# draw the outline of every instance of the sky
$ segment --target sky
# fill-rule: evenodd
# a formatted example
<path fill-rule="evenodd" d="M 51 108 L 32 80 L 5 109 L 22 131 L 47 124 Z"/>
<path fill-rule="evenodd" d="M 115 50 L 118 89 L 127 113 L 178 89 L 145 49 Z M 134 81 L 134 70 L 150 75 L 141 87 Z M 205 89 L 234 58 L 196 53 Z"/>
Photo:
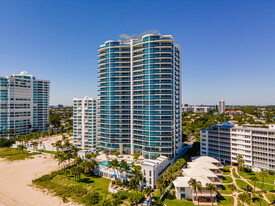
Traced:
<path fill-rule="evenodd" d="M 182 99 L 184 104 L 217 104 L 219 99 L 226 99 L 226 104 L 249 105 L 266 105 L 275 104 L 275 1 L 271 0 L 206 0 L 149 0 L 119 0 L 111 1 L 103 0 L 97 1 L 83 0 L 0 0 L 0 76 L 5 76 L 24 71 L 34 75 L 39 79 L 46 79 L 51 81 L 51 105 L 63 104 L 71 106 L 73 97 L 97 97 L 97 48 L 107 40 L 118 39 L 120 34 L 139 34 L 152 29 L 158 30 L 162 34 L 171 34 L 182 49 Z"/>

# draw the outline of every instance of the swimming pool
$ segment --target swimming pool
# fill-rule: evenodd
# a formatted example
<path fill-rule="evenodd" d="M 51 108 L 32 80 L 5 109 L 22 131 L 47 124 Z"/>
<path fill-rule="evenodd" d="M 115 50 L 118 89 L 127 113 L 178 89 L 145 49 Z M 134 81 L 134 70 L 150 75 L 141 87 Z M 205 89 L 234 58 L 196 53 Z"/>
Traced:
<path fill-rule="evenodd" d="M 98 162 L 98 164 L 104 166 L 108 166 L 110 162 L 111 161 L 104 161 L 102 162 Z M 131 164 L 129 163 L 126 164 L 129 166 L 131 166 Z M 120 163 L 120 162 L 119 161 L 119 163 Z"/>

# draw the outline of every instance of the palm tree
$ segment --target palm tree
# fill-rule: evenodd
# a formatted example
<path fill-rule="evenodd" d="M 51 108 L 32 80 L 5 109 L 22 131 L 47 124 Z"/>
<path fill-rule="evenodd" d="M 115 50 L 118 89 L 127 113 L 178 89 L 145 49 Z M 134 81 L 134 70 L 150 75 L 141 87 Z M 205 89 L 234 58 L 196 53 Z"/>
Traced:
<path fill-rule="evenodd" d="M 244 162 L 243 156 L 239 154 L 237 156 L 237 162 L 239 167 L 239 171 L 241 172 L 243 168 Z"/>
<path fill-rule="evenodd" d="M 163 178 L 169 185 L 170 183 L 173 179 L 173 173 L 172 173 L 168 171 L 163 175 Z"/>
<path fill-rule="evenodd" d="M 165 186 L 165 182 L 163 178 L 160 178 L 156 180 L 156 188 L 160 190 L 161 194 L 162 192 L 162 190 Z"/>
<path fill-rule="evenodd" d="M 91 163 L 91 169 L 90 167 L 91 171 L 90 169 L 90 175 L 93 175 L 94 173 L 95 168 L 99 167 L 98 166 L 98 164 L 96 160 L 92 160 L 90 161 Z M 91 172 L 92 172 L 92 173 L 91 174 Z"/>
<path fill-rule="evenodd" d="M 196 181 L 196 179 L 191 178 L 188 182 L 189 186 L 191 186 L 193 190 L 196 194 L 196 197 L 198 205 L 199 205 L 199 199 L 197 195 L 198 190 L 200 193 L 202 190 L 202 186 L 200 181 Z"/>
<path fill-rule="evenodd" d="M 60 151 L 56 153 L 54 157 L 56 159 L 58 159 L 59 170 L 60 168 L 61 167 L 63 162 L 65 162 L 66 158 L 65 156 L 66 156 L 64 152 Z"/>
<path fill-rule="evenodd" d="M 255 176 L 251 176 L 253 177 L 250 177 L 250 179 L 253 183 L 254 187 L 254 190 L 253 190 L 255 193 L 255 187 L 256 183 L 260 180 Z"/>
<path fill-rule="evenodd" d="M 73 157 L 72 152 L 71 154 L 70 152 L 66 154 L 66 159 L 67 159 L 69 163 L 68 164 L 70 167 L 70 162 Z"/>
<path fill-rule="evenodd" d="M 263 196 L 260 192 L 258 195 L 258 197 L 260 202 L 260 206 L 261 206 L 262 202 Z"/>
<path fill-rule="evenodd" d="M 243 206 L 244 204 L 245 203 L 250 204 L 251 202 L 251 197 L 249 193 L 243 193 L 239 195 L 239 198 L 242 203 Z"/>
<path fill-rule="evenodd" d="M 204 189 L 209 190 L 211 198 L 212 206 L 213 206 L 213 198 L 212 197 L 213 193 L 217 192 L 217 188 L 216 185 L 215 185 L 211 183 L 207 183 L 206 186 L 206 188 Z"/>
<path fill-rule="evenodd" d="M 75 161 L 75 163 L 78 167 L 80 163 L 84 161 L 79 157 L 76 157 L 74 163 Z"/>
<path fill-rule="evenodd" d="M 125 174 L 125 178 L 127 182 L 128 172 L 130 169 L 130 167 L 125 160 L 122 160 L 120 163 L 120 167 Z"/>
<path fill-rule="evenodd" d="M 234 205 L 234 197 L 233 199 L 234 192 L 238 191 L 237 190 L 236 186 L 233 184 L 232 184 L 228 185 L 229 192 L 230 191 L 232 194 L 232 198 L 233 200 L 232 205 Z"/>
<path fill-rule="evenodd" d="M 266 171 L 262 169 L 260 173 L 259 172 L 259 176 L 262 180 L 262 185 L 261 189 L 263 190 L 264 184 L 264 179 L 268 177 L 268 175 L 267 171 Z"/>
<path fill-rule="evenodd" d="M 242 203 L 243 206 L 246 201 L 246 197 L 245 193 L 243 193 L 239 195 L 239 198 Z"/>
<path fill-rule="evenodd" d="M 18 145 L 17 147 L 20 153 L 21 150 L 24 154 L 24 149 L 25 149 L 27 148 L 23 145 Z"/>
<path fill-rule="evenodd" d="M 148 198 L 149 196 L 149 203 L 151 206 L 151 195 L 153 191 L 153 189 L 149 187 L 147 187 L 144 189 L 144 193 Z"/>
<path fill-rule="evenodd" d="M 36 152 L 38 146 L 38 142 L 31 142 L 31 145 Z"/>
<path fill-rule="evenodd" d="M 113 169 L 115 175 L 117 176 L 116 170 L 118 169 L 119 165 L 119 163 L 117 159 L 115 159 L 110 162 L 109 163 L 108 167 Z"/>
<path fill-rule="evenodd" d="M 76 170 L 75 168 L 76 172 L 76 175 L 79 182 L 81 175 L 82 171 L 83 173 L 83 168 L 82 168 L 78 166 L 76 166 Z"/>

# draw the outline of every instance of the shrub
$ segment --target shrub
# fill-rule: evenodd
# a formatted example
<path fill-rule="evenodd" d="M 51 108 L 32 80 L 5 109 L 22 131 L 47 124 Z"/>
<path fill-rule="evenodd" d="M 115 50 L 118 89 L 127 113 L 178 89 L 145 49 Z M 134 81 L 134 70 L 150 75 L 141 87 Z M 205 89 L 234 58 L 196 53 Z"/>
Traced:
<path fill-rule="evenodd" d="M 100 201 L 101 197 L 99 193 L 95 191 L 91 191 L 93 192 L 89 192 L 86 196 L 82 198 L 82 202 L 86 205 L 97 205 Z"/>
<path fill-rule="evenodd" d="M 128 198 L 129 194 L 127 191 L 118 191 L 115 195 L 116 198 L 123 200 Z"/>
<path fill-rule="evenodd" d="M 117 151 L 113 153 L 115 156 L 119 156 L 121 154 L 119 153 L 121 152 Z"/>
<path fill-rule="evenodd" d="M 136 160 L 140 157 L 140 153 L 134 153 L 134 155 L 133 155 L 135 160 Z"/>
<path fill-rule="evenodd" d="M 0 138 L 0 147 L 10 147 L 11 145 L 15 143 L 15 141 L 12 137 L 12 139 Z"/>
<path fill-rule="evenodd" d="M 88 153 L 88 154 L 85 155 L 86 160 L 87 159 L 91 159 L 92 155 Z"/>
<path fill-rule="evenodd" d="M 250 174 L 252 171 L 252 169 L 247 167 L 243 167 L 243 171 Z"/>

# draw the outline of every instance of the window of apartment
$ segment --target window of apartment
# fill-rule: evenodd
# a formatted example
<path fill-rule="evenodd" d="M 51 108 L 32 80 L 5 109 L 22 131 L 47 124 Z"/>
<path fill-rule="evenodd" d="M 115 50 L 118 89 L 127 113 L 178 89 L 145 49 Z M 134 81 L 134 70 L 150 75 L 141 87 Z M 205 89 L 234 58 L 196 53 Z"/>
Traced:
<path fill-rule="evenodd" d="M 185 194 L 181 194 L 181 199 L 185 199 Z"/>
<path fill-rule="evenodd" d="M 149 174 L 150 178 L 152 176 L 151 171 L 150 169 Z"/>
<path fill-rule="evenodd" d="M 144 170 L 144 176 L 146 176 L 146 170 Z"/>
<path fill-rule="evenodd" d="M 151 178 L 149 178 L 149 184 L 151 184 Z"/>
<path fill-rule="evenodd" d="M 185 188 L 180 188 L 180 192 L 185 192 Z"/>

